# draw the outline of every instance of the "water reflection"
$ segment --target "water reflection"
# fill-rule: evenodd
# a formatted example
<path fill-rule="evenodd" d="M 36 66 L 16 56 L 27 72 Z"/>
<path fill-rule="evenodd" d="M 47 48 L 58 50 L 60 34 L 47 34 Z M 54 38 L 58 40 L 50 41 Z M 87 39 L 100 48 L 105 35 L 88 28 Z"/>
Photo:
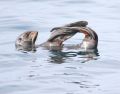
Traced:
<path fill-rule="evenodd" d="M 76 81 L 72 81 L 74 82 L 70 82 L 77 85 L 79 85 L 80 88 L 95 88 L 101 85 L 97 84 L 93 84 L 92 82 L 86 81 L 80 81 L 82 82 Z"/>
<path fill-rule="evenodd" d="M 80 50 L 77 50 L 73 49 L 73 51 L 66 49 L 68 50 L 64 50 L 63 46 L 62 48 L 60 47 L 51 47 L 53 48 L 49 47 L 40 47 L 44 49 L 42 49 L 28 50 L 25 49 L 17 50 L 23 53 L 29 53 L 27 54 L 31 53 L 38 54 L 35 52 L 39 52 L 37 51 L 40 50 L 40 52 L 48 51 L 46 53 L 46 57 L 48 61 L 48 62 L 53 63 L 59 64 L 64 63 L 67 61 L 69 61 L 74 58 L 76 57 L 79 58 L 81 63 L 83 63 L 87 62 L 91 60 L 97 60 L 99 55 L 99 54 L 98 50 L 90 51 L 83 51 L 79 49 Z"/>
<path fill-rule="evenodd" d="M 58 64 L 65 63 L 67 59 L 79 56 L 79 58 L 83 59 L 81 61 L 81 63 L 83 63 L 87 62 L 91 60 L 95 60 L 98 58 L 95 58 L 99 56 L 98 50 L 97 50 L 93 52 L 77 51 L 79 52 L 75 51 L 67 51 L 67 52 L 60 50 L 51 50 L 49 51 L 50 53 L 50 57 L 49 55 L 50 59 L 49 61 L 52 63 L 57 63 Z"/>
<path fill-rule="evenodd" d="M 60 50 L 50 50 L 50 57 L 49 55 L 50 59 L 49 61 L 52 63 L 59 63 L 57 64 L 65 63 L 66 59 L 70 58 L 68 57 L 73 57 L 77 56 L 77 53 L 75 52 L 64 52 Z"/>

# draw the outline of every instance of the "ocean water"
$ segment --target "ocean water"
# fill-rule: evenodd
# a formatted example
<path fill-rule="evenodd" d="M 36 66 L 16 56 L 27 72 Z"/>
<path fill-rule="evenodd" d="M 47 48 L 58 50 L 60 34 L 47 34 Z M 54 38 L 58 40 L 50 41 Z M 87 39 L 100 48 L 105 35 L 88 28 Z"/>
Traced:
<path fill-rule="evenodd" d="M 0 60 L 0 94 L 120 94 L 120 48 L 120 39 L 119 41 L 120 33 L 120 1 L 118 0 L 74 0 L 0 0 Z M 39 35 L 36 44 L 39 44 L 46 41 L 49 37 L 50 33 L 49 31 L 54 27 L 63 25 L 80 20 L 85 20 L 89 22 L 89 26 L 96 31 L 99 37 L 99 41 L 98 50 L 99 56 L 93 56 L 93 58 L 86 57 L 80 54 L 72 53 L 66 54 L 69 52 L 76 52 L 79 50 L 64 50 L 59 53 L 41 48 L 38 48 L 34 54 L 33 52 L 25 53 L 20 52 L 15 49 L 15 41 L 18 36 L 22 33 L 29 30 L 34 30 L 39 32 Z M 65 42 L 65 44 L 79 44 L 84 36 L 81 34 L 76 34 L 75 36 Z"/>

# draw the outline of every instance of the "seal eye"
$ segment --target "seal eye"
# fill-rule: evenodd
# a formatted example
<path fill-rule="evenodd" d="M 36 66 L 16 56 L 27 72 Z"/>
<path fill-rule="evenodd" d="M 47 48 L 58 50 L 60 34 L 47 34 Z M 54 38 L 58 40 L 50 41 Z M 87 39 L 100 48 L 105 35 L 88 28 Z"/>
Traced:
<path fill-rule="evenodd" d="M 19 38 L 18 40 L 19 42 L 22 41 L 22 38 Z"/>

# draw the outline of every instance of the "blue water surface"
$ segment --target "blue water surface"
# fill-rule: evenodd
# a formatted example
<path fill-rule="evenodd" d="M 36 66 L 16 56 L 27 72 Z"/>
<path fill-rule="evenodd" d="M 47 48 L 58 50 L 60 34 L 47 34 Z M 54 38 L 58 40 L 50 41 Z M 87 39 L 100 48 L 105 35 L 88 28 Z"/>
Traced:
<path fill-rule="evenodd" d="M 59 0 L 0 0 L 0 13 L 1 11 L 0 18 L 0 94 L 120 94 L 120 81 L 119 83 L 120 75 L 120 39 L 119 41 L 120 33 L 120 1 L 118 0 Z M 15 41 L 18 36 L 22 33 L 29 30 L 34 30 L 40 32 L 36 43 L 38 44 L 43 42 L 47 40 L 50 34 L 50 30 L 54 27 L 63 25 L 80 20 L 85 20 L 89 22 L 89 26 L 96 31 L 99 37 L 99 43 L 98 48 L 99 56 L 93 56 L 93 58 L 90 58 L 84 55 L 79 54 L 75 53 L 69 53 L 72 52 L 78 52 L 78 50 L 64 50 L 60 52 L 56 52 L 48 50 L 39 47 L 35 53 L 30 52 L 28 53 L 23 53 L 15 50 Z M 65 44 L 79 44 L 84 36 L 82 34 L 78 34 L 66 41 Z"/>

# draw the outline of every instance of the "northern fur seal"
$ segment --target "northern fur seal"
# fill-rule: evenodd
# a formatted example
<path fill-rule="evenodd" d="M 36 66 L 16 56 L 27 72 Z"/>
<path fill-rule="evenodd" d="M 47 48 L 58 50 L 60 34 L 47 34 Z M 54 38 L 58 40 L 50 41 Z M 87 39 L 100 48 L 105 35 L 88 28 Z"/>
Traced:
<path fill-rule="evenodd" d="M 28 51 L 34 50 L 37 47 L 42 46 L 50 48 L 53 47 L 63 47 L 63 42 L 75 35 L 75 34 L 79 32 L 84 34 L 85 36 L 82 42 L 83 43 L 81 43 L 78 45 L 76 46 L 79 48 L 86 49 L 84 50 L 93 49 L 97 49 L 98 41 L 98 36 L 95 31 L 94 32 L 91 28 L 87 27 L 88 23 L 87 21 L 80 21 L 72 23 L 59 27 L 56 27 L 51 30 L 51 35 L 46 42 L 43 43 L 39 45 L 35 46 L 35 42 L 38 35 L 38 32 L 34 31 L 31 31 L 25 32 L 18 37 L 15 44 L 17 49 L 20 50 L 20 49 Z"/>

